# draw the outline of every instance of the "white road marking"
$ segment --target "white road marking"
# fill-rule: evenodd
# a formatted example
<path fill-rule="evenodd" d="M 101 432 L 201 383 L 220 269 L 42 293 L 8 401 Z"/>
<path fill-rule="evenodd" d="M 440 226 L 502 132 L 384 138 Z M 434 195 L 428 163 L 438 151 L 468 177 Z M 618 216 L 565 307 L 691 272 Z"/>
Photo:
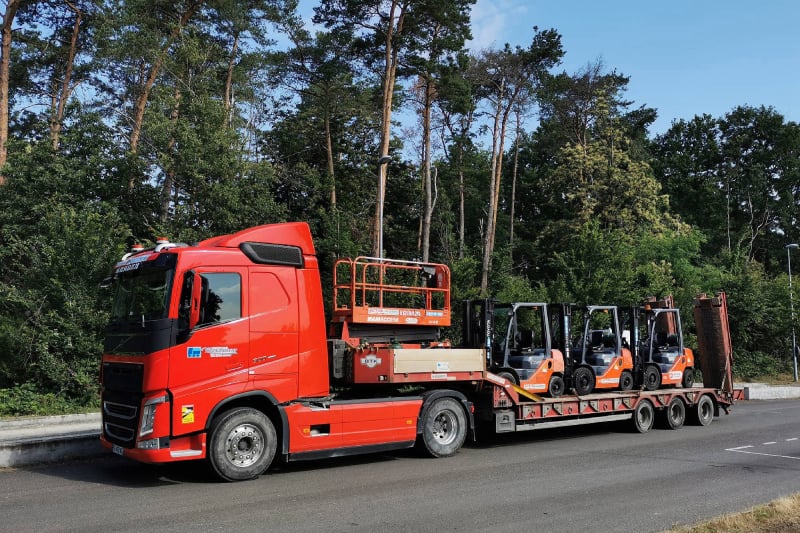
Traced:
<path fill-rule="evenodd" d="M 748 448 L 754 447 L 750 445 L 733 448 L 729 448 L 724 451 L 727 451 L 748 454 L 756 455 L 773 457 L 790 459 L 795 460 L 800 460 L 800 457 L 774 454 L 763 453 L 751 451 L 744 451 Z"/>
<path fill-rule="evenodd" d="M 790 438 L 785 440 L 788 442 L 790 442 L 798 440 L 798 438 Z"/>
<path fill-rule="evenodd" d="M 771 441 L 769 442 L 764 442 L 763 445 L 769 445 L 776 444 L 776 442 L 775 441 Z"/>

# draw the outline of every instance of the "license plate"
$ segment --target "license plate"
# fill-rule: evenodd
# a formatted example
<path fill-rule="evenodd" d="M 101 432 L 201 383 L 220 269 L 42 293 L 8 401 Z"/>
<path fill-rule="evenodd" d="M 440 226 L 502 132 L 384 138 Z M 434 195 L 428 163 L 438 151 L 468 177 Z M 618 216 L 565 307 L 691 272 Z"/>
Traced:
<path fill-rule="evenodd" d="M 124 455 L 124 448 L 118 445 L 112 445 L 112 452 L 115 454 L 122 456 Z"/>

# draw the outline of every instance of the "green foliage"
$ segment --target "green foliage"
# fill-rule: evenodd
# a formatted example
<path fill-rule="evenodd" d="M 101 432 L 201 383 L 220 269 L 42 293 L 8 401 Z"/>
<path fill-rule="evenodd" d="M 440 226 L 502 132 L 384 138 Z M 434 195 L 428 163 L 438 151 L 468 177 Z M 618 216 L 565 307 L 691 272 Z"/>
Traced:
<path fill-rule="evenodd" d="M 11 56 L 11 141 L 0 193 L 0 413 L 40 413 L 96 404 L 97 373 L 108 298 L 97 286 L 127 245 L 165 234 L 175 241 L 191 242 L 257 225 L 299 219 L 311 225 L 326 295 L 336 257 L 364 255 L 372 248 L 380 136 L 385 40 L 390 1 L 338 0 L 320 3 L 314 14 L 332 31 L 312 36 L 297 14 L 295 0 L 228 0 L 198 3 L 184 0 L 82 0 L 70 3 L 30 2 L 19 12 Z M 721 117 L 702 116 L 675 122 L 667 133 L 647 142 L 647 129 L 657 114 L 624 98 L 629 78 L 596 62 L 576 73 L 549 74 L 563 53 L 557 30 L 536 31 L 529 48 L 508 46 L 470 58 L 459 46 L 468 35 L 471 0 L 445 1 L 401 2 L 405 18 L 402 31 L 393 35 L 399 71 L 392 102 L 393 110 L 408 106 L 427 82 L 435 81 L 432 146 L 437 201 L 431 225 L 430 258 L 451 265 L 455 340 L 462 300 L 478 298 L 487 254 L 489 295 L 500 300 L 632 304 L 648 296 L 674 295 L 682 314 L 688 344 L 694 345 L 691 303 L 696 293 L 727 291 L 738 375 L 743 377 L 785 370 L 790 361 L 791 328 L 785 243 L 799 241 L 800 127 L 767 107 L 740 106 Z M 418 258 L 426 194 L 414 134 L 393 128 L 384 221 L 386 255 L 402 259 Z M 513 154 L 485 144 L 494 112 L 502 125 L 517 105 L 527 109 L 538 103 L 542 118 L 535 131 L 521 131 L 515 197 L 508 178 L 490 190 L 491 174 L 510 176 Z M 135 105 L 148 90 L 138 150 L 130 150 Z M 82 11 L 71 81 L 65 85 L 76 6 Z M 272 48 L 277 34 L 290 42 L 283 51 Z M 56 114 L 60 97 L 66 98 L 62 117 Z"/>
<path fill-rule="evenodd" d="M 96 386 L 87 392 L 87 399 L 83 402 L 66 397 L 60 394 L 42 391 L 41 387 L 33 383 L 25 383 L 8 388 L 0 388 L 0 417 L 21 416 L 41 416 L 57 414 L 65 414 L 86 412 L 87 410 L 99 408 L 99 396 Z"/>

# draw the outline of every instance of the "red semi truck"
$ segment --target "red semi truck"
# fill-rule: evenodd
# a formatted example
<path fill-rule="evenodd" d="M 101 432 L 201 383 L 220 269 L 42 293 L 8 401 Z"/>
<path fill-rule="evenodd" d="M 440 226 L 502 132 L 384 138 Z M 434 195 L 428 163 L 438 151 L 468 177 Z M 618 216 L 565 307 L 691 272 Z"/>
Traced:
<path fill-rule="evenodd" d="M 475 438 L 478 430 L 500 433 L 631 418 L 637 431 L 648 431 L 659 416 L 668 427 L 679 428 L 687 418 L 706 426 L 721 409 L 728 411 L 739 391 L 706 388 L 624 391 L 542 398 L 491 372 L 485 348 L 457 348 L 438 338 L 439 328 L 450 325 L 450 273 L 445 265 L 363 258 L 335 263 L 333 319 L 327 334 L 319 268 L 309 227 L 304 223 L 284 223 L 256 227 L 190 245 L 159 241 L 155 248 L 132 250 L 113 270 L 114 302 L 102 360 L 102 444 L 113 452 L 138 461 L 156 463 L 205 459 L 220 478 L 232 481 L 250 479 L 263 473 L 277 456 L 288 461 L 383 451 L 417 446 L 435 458 L 454 455 L 468 438 Z"/>

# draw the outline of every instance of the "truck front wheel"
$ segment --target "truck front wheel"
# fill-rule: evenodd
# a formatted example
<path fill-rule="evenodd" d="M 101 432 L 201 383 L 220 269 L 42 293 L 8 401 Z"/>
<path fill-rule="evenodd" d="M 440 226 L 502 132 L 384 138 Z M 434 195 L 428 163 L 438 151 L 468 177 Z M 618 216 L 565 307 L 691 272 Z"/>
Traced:
<path fill-rule="evenodd" d="M 219 477 L 227 481 L 240 481 L 255 478 L 264 472 L 270 465 L 276 452 L 277 442 L 276 432 L 274 426 L 267 416 L 253 408 L 238 408 L 217 417 L 212 426 L 207 454 L 210 465 Z"/>
<path fill-rule="evenodd" d="M 458 401 L 450 397 L 443 397 L 435 400 L 424 409 L 421 422 L 422 427 L 419 444 L 431 457 L 448 457 L 454 455 L 461 447 L 466 439 L 467 431 L 467 420 L 464 410 Z"/>

